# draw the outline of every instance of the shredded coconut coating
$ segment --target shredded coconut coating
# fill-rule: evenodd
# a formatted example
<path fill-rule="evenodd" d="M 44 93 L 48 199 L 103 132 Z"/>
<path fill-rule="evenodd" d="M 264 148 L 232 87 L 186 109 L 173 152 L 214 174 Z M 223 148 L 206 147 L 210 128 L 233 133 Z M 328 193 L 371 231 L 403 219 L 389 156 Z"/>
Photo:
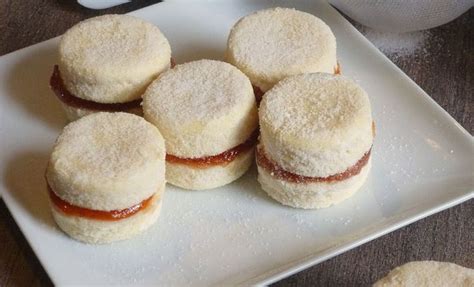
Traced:
<path fill-rule="evenodd" d="M 55 193 L 61 198 L 71 204 L 81 207 L 97 210 L 111 210 L 124 209 L 141 202 L 157 192 L 165 180 L 165 148 L 164 141 L 158 129 L 140 117 L 126 113 L 105 113 L 101 112 L 89 115 L 67 125 L 56 141 L 47 169 L 47 181 Z"/>
<path fill-rule="evenodd" d="M 474 270 L 457 265 L 453 263 L 430 261 L 413 261 L 405 264 L 394 269 L 385 277 L 376 282 L 373 286 L 376 287 L 396 287 L 400 286 L 407 287 L 443 287 L 447 286 L 454 287 L 470 287 L 474 286 Z"/>
<path fill-rule="evenodd" d="M 245 75 L 232 65 L 223 62 L 211 60 L 201 60 L 179 65 L 164 73 L 148 87 L 144 95 L 142 104 L 145 118 L 159 128 L 166 141 L 167 154 L 185 158 L 196 158 L 220 154 L 246 141 L 257 127 L 258 117 L 255 99 L 250 81 Z"/>
<path fill-rule="evenodd" d="M 135 17 L 124 15 L 106 15 L 96 17 L 83 21 L 69 29 L 62 37 L 59 46 L 59 68 L 66 88 L 76 97 L 101 103 L 119 103 L 131 101 L 139 98 L 149 83 L 163 71 L 169 68 L 171 55 L 171 49 L 167 40 L 157 27 L 150 23 Z"/>
<path fill-rule="evenodd" d="M 373 142 L 371 109 L 369 99 L 364 90 L 353 81 L 345 77 L 322 73 L 313 73 L 294 76 L 284 79 L 266 93 L 260 106 L 259 117 L 260 121 L 261 141 L 269 158 L 273 160 L 285 170 L 302 176 L 319 177 L 325 177 L 343 172 L 357 162 L 371 147 Z"/>
<path fill-rule="evenodd" d="M 250 78 L 251 82 L 265 92 L 280 80 L 288 76 L 302 73 L 317 72 L 333 73 L 337 65 L 336 50 L 336 39 L 331 30 L 323 21 L 311 14 L 288 8 L 273 8 L 256 12 L 240 19 L 233 27 L 228 38 L 227 60 L 241 70 Z"/>

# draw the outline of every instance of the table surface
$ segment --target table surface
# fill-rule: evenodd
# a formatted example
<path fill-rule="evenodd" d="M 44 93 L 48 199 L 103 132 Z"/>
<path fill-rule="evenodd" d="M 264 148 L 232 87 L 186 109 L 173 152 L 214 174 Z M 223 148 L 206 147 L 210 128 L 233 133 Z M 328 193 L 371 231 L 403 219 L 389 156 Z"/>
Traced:
<path fill-rule="evenodd" d="M 474 268 L 474 257 L 469 251 L 474 250 L 474 199 L 412 224 L 276 283 L 275 286 L 301 286 L 306 285 L 329 286 L 368 286 L 383 276 L 391 269 L 406 262 L 416 260 L 430 260 L 447 261 Z M 465 128 L 472 134 L 474 127 L 473 111 L 474 103 L 474 8 L 454 21 L 431 30 L 427 45 L 422 52 L 402 56 L 388 55 L 391 59 L 397 65 Z M 59 35 L 79 21 L 97 15 L 113 13 L 125 13 L 160 1 L 137 1 L 109 9 L 98 11 L 83 8 L 73 1 L 0 0 L 0 56 L 16 50 Z M 1 244 L 0 261 L 0 286 L 50 286 L 52 283 L 6 208 L 5 204 L 0 199 L 0 240 Z M 354 23 L 357 28 L 361 29 L 360 25 Z"/>

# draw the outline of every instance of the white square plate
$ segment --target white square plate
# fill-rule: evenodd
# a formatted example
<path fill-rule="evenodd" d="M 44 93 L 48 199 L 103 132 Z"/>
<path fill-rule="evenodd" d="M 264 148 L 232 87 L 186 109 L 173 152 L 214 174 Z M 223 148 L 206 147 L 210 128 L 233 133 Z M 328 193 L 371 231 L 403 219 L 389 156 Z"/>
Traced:
<path fill-rule="evenodd" d="M 179 62 L 202 58 L 223 58 L 229 28 L 242 16 L 256 10 L 271 6 L 291 6 L 314 14 L 323 19 L 334 31 L 338 42 L 338 56 L 344 74 L 357 80 L 367 91 L 371 100 L 377 131 L 373 154 L 373 169 L 364 187 L 351 198 L 334 207 L 317 211 L 299 210 L 285 207 L 268 198 L 257 185 L 255 168 L 236 182 L 218 190 L 203 192 L 186 192 L 168 185 L 160 220 L 147 232 L 131 240 L 104 246 L 85 245 L 67 237 L 55 225 L 49 211 L 43 174 L 52 144 L 66 122 L 58 101 L 49 90 L 48 82 L 55 60 L 55 50 L 59 40 L 53 39 L 0 57 L 0 155 L 1 193 L 10 211 L 54 283 L 59 285 L 84 284 L 122 284 L 185 285 L 191 283 L 202 285 L 269 283 L 348 250 L 407 224 L 473 197 L 473 138 L 412 81 L 375 48 L 334 9 L 324 2 L 236 1 L 189 2 L 173 1 L 158 4 L 130 13 L 157 24 L 171 41 L 174 57 Z"/>

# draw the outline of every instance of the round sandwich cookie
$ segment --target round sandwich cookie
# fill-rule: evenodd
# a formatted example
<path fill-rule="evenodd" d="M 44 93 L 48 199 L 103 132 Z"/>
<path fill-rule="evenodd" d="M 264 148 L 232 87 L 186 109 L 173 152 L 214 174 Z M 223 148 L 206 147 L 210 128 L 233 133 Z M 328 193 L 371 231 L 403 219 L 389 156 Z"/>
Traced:
<path fill-rule="evenodd" d="M 179 65 L 164 73 L 148 87 L 143 97 L 143 107 L 144 117 L 159 128 L 165 139 L 167 152 L 166 159 L 166 179 L 172 184 L 186 189 L 199 190 L 215 188 L 231 182 L 243 175 L 252 163 L 257 135 L 258 116 L 255 99 L 250 81 L 243 73 L 233 66 L 227 63 L 211 60 L 201 60 Z"/>
<path fill-rule="evenodd" d="M 372 287 L 397 287 L 401 286 L 406 287 L 443 287 L 447 286 L 454 287 L 470 287 L 474 286 L 474 270 L 469 268 L 463 267 L 453 263 L 432 261 L 413 261 L 405 264 L 394 269 L 385 277 L 376 282 Z"/>
<path fill-rule="evenodd" d="M 59 62 L 54 68 L 50 81 L 51 87 L 61 102 L 69 119 L 73 120 L 88 114 L 99 111 L 107 111 L 112 112 L 123 111 L 141 114 L 141 95 L 149 84 L 161 73 L 170 68 L 171 56 L 171 49 L 167 40 L 157 27 L 150 23 L 135 17 L 124 15 L 105 15 L 92 18 L 81 22 L 69 29 L 61 38 L 59 46 Z"/>
<path fill-rule="evenodd" d="M 100 244 L 130 238 L 151 226 L 158 218 L 161 206 L 161 198 L 165 188 L 165 147 L 163 138 L 157 128 L 140 117 L 132 114 L 120 112 L 116 113 L 98 112 L 84 117 L 67 125 L 57 139 L 47 167 L 46 176 L 52 212 L 54 219 L 60 228 L 74 239 L 88 243 Z"/>
<path fill-rule="evenodd" d="M 370 103 L 367 95 L 360 86 L 345 77 L 322 73 L 294 75 L 281 81 L 268 91 L 261 103 L 259 112 L 260 128 L 260 141 L 257 148 L 258 179 L 262 187 L 270 196 L 283 204 L 299 208 L 321 208 L 333 205 L 349 197 L 362 186 L 369 172 L 370 166 L 370 156 L 374 134 Z"/>
<path fill-rule="evenodd" d="M 254 87 L 257 100 L 268 90 L 279 81 L 288 76 L 304 73 L 316 72 L 339 73 L 339 67 L 336 57 L 336 39 L 331 30 L 322 20 L 308 13 L 288 8 L 273 8 L 255 12 L 240 19 L 233 27 L 228 38 L 226 60 L 237 67 L 249 77 Z"/>

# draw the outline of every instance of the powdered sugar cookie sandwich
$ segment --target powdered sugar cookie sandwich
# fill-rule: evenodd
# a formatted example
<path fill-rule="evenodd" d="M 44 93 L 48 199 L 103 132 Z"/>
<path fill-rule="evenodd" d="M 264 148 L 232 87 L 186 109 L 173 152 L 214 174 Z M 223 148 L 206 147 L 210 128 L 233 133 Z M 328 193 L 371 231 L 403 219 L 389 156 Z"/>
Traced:
<path fill-rule="evenodd" d="M 370 156 L 374 133 L 370 104 L 367 94 L 356 83 L 344 77 L 321 73 L 295 75 L 284 79 L 268 91 L 261 104 L 259 112 L 260 126 L 260 142 L 257 148 L 258 179 L 263 189 L 272 197 L 283 204 L 300 208 L 323 208 L 337 203 L 349 197 L 364 183 L 370 168 Z"/>
<path fill-rule="evenodd" d="M 275 84 L 285 77 L 302 73 L 318 72 L 339 73 L 339 68 L 336 57 L 336 40 L 330 28 L 320 19 L 308 13 L 288 8 L 274 8 L 259 11 L 244 17 L 237 22 L 231 30 L 228 40 L 227 53 L 227 60 L 241 70 L 250 78 L 255 90 L 256 98 L 260 97 Z"/>
<path fill-rule="evenodd" d="M 74 239 L 89 243 L 105 243 L 126 239 L 146 229 L 157 220 L 161 206 L 161 199 L 165 186 L 165 148 L 164 141 L 158 129 L 140 117 L 129 113 L 107 113 L 101 112 L 86 116 L 66 126 L 56 142 L 48 164 L 46 175 L 53 217 L 60 228 Z"/>
<path fill-rule="evenodd" d="M 69 119 L 73 120 L 93 112 L 102 111 L 125 111 L 140 114 L 141 95 L 149 84 L 162 72 L 170 67 L 171 50 L 168 41 L 156 26 L 138 18 L 124 15 L 105 15 L 83 21 L 69 29 L 61 38 L 59 46 L 59 64 L 54 67 L 54 71 L 50 81 L 51 87 L 61 101 Z"/>
<path fill-rule="evenodd" d="M 255 99 L 250 81 L 245 75 L 232 65 L 223 62 L 210 60 L 201 60 L 179 65 L 164 73 L 148 87 L 143 98 L 143 105 L 144 117 L 159 128 L 165 139 L 167 151 L 166 162 L 166 175 L 167 181 L 182 188 L 196 190 L 209 189 L 221 186 L 231 182 L 243 175 L 253 161 L 254 147 L 256 141 L 258 116 Z"/>
<path fill-rule="evenodd" d="M 447 286 L 456 287 L 469 287 L 474 286 L 474 270 L 469 268 L 463 267 L 453 263 L 430 261 L 417 261 L 407 263 L 394 269 L 385 277 L 376 282 L 372 287 L 397 287 L 401 286 L 406 287 L 443 287 Z"/>

